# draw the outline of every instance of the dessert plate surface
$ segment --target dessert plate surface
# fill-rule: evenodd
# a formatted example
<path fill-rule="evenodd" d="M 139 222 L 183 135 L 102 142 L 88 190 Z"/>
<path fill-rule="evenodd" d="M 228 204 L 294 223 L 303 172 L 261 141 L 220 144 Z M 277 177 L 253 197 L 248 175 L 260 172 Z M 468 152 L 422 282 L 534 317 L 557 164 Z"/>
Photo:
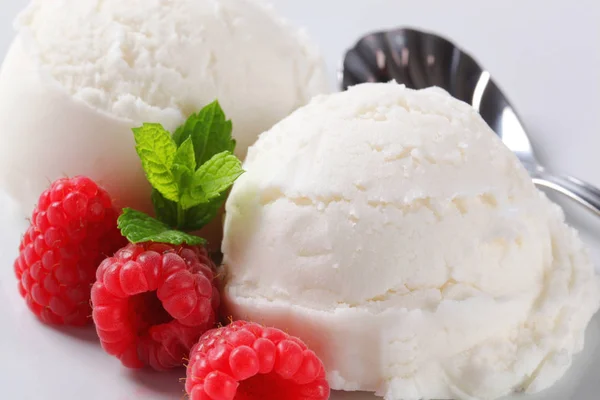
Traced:
<path fill-rule="evenodd" d="M 12 265 L 16 254 L 21 233 L 26 229 L 27 221 L 21 218 L 14 203 L 0 190 L 0 391 L 2 397 L 23 400 L 60 399 L 110 400 L 180 400 L 184 398 L 183 385 L 177 379 L 186 375 L 184 369 L 161 374 L 148 371 L 134 371 L 123 368 L 117 360 L 105 354 L 101 348 L 93 328 L 61 329 L 46 326 L 38 322 L 28 310 L 18 293 Z M 576 356 L 574 364 L 565 377 L 549 390 L 532 396 L 515 396 L 504 400 L 564 400 L 569 399 L 594 400 L 600 391 L 600 382 L 597 378 L 600 367 L 600 313 L 588 327 L 585 350 Z M 582 230 L 582 235 L 591 249 L 597 266 L 600 261 L 600 240 L 592 240 L 593 236 L 600 237 L 600 227 L 585 227 L 575 221 L 570 222 Z M 334 392 L 330 400 L 375 400 L 380 398 L 368 393 L 354 393 Z"/>

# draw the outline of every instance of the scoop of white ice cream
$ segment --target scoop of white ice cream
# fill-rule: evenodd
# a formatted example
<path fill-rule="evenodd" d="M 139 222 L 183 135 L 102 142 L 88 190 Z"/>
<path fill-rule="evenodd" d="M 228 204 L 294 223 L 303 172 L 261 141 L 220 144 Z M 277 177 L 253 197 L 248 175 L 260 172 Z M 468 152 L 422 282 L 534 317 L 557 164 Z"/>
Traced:
<path fill-rule="evenodd" d="M 16 21 L 19 33 L 5 60 L 0 76 L 0 188 L 5 189 L 29 212 L 49 182 L 62 175 L 88 175 L 107 188 L 120 205 L 146 207 L 149 193 L 135 150 L 131 128 L 146 122 L 159 122 L 172 131 L 191 114 L 217 98 L 233 122 L 238 155 L 243 157 L 257 135 L 326 88 L 324 69 L 321 60 L 302 33 L 292 28 L 260 2 L 249 0 L 188 0 L 166 1 L 128 0 L 34 0 Z"/>
<path fill-rule="evenodd" d="M 584 330 L 600 301 L 599 281 L 575 231 L 565 225 L 562 211 L 537 191 L 523 167 L 472 108 L 436 88 L 414 91 L 393 83 L 359 85 L 344 93 L 320 96 L 263 134 L 250 150 L 244 167 L 248 172 L 237 181 L 227 203 L 223 248 L 226 271 L 224 301 L 235 318 L 246 318 L 284 329 L 304 339 L 324 360 L 333 389 L 376 391 L 387 399 L 492 399 L 514 391 L 538 391 L 554 383 L 569 367 L 572 354 L 582 349 Z"/>

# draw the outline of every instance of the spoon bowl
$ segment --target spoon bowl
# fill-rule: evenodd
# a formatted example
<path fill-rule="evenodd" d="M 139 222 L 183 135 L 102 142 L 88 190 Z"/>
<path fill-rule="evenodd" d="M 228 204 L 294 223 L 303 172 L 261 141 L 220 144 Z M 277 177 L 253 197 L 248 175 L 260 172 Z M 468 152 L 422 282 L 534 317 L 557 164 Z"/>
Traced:
<path fill-rule="evenodd" d="M 600 216 L 600 190 L 589 184 L 575 178 L 551 173 L 538 162 L 523 124 L 516 111 L 491 77 L 490 73 L 463 50 L 448 40 L 435 34 L 409 28 L 401 28 L 373 33 L 365 35 L 346 53 L 340 78 L 343 91 L 352 85 L 368 82 L 386 82 L 393 80 L 414 89 L 436 86 L 443 88 L 452 96 L 473 106 L 492 129 L 517 156 L 528 171 L 537 186 L 551 189 L 569 197 Z"/>

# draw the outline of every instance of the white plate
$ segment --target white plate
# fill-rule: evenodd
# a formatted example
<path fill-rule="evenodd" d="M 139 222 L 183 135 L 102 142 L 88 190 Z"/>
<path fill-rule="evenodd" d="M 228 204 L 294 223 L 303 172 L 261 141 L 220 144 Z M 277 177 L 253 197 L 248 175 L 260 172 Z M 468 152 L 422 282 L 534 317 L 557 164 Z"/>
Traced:
<path fill-rule="evenodd" d="M 26 227 L 26 222 L 19 218 L 14 205 L 0 191 L 0 379 L 0 399 L 31 400 L 59 399 L 112 400 L 179 400 L 183 398 L 183 385 L 177 380 L 185 374 L 183 370 L 161 373 L 146 371 L 133 371 L 122 367 L 117 359 L 109 356 L 102 351 L 93 328 L 59 329 L 43 325 L 32 316 L 18 293 L 12 263 L 16 255 L 20 234 Z M 597 315 L 588 329 L 585 351 L 577 356 L 573 366 L 565 378 L 549 390 L 534 396 L 519 397 L 522 400 L 564 400 L 568 399 L 587 400 L 597 399 L 600 388 L 598 373 L 600 369 L 600 315 Z M 364 393 L 333 393 L 331 400 L 375 400 L 375 396 Z M 596 261 L 600 260 L 599 241 L 588 241 Z M 584 236 L 590 236 L 589 228 L 575 220 L 576 225 L 583 229 Z M 571 217 L 580 213 L 570 213 Z M 590 216 L 583 213 L 582 218 Z"/>
<path fill-rule="evenodd" d="M 597 152 L 600 136 L 590 134 L 597 130 L 594 112 L 600 105 L 597 70 L 600 64 L 597 48 L 597 21 L 600 14 L 598 3 L 590 1 L 573 8 L 561 0 L 509 0 L 493 1 L 463 0 L 456 2 L 441 0 L 378 0 L 362 1 L 340 0 L 273 0 L 282 13 L 297 23 L 305 25 L 321 46 L 333 77 L 342 52 L 360 35 L 372 30 L 401 25 L 415 25 L 447 35 L 475 54 L 494 75 L 525 117 L 541 156 L 557 170 L 572 172 L 599 185 Z M 183 371 L 162 374 L 126 370 L 113 358 L 103 353 L 92 329 L 59 330 L 42 325 L 30 314 L 17 292 L 12 262 L 16 254 L 20 234 L 26 226 L 0 192 L 0 399 L 25 400 L 182 400 L 182 387 L 177 381 Z M 596 316 L 588 329 L 586 347 L 565 377 L 550 390 L 534 396 L 518 397 L 523 400 L 592 400 L 600 398 L 600 317 Z M 30 0 L 0 0 L 0 61 L 12 36 L 10 22 L 16 12 Z M 584 229 L 585 237 L 600 237 L 600 228 L 582 226 L 590 215 L 575 212 L 568 215 L 579 218 L 574 225 Z M 374 396 L 362 393 L 334 393 L 331 400 L 375 400 Z M 600 239 L 588 240 L 597 264 L 600 265 Z M 552 82 L 552 100 L 548 101 L 548 82 Z M 565 74 L 566 67 L 576 73 Z"/>

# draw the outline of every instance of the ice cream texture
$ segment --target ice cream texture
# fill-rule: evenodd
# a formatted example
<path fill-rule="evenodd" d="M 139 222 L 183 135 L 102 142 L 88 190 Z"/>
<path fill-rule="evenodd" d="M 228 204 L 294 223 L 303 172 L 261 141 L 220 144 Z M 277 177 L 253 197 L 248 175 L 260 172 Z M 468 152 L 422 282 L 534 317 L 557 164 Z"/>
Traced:
<path fill-rule="evenodd" d="M 260 1 L 244 0 L 184 0 L 172 1 L 124 0 L 34 0 L 16 21 L 18 35 L 5 59 L 0 75 L 0 187 L 4 189 L 21 204 L 26 214 L 32 209 L 40 193 L 55 178 L 66 175 L 86 175 L 97 181 L 112 194 L 119 205 L 148 208 L 149 190 L 136 154 L 131 129 L 145 122 L 160 123 L 172 131 L 193 113 L 217 98 L 233 123 L 238 156 L 243 157 L 258 135 L 316 94 L 327 90 L 321 58 L 303 32 L 291 27 Z"/>
<path fill-rule="evenodd" d="M 223 244 L 225 272 L 224 302 L 234 318 L 246 318 L 283 329 L 304 339 L 324 361 L 332 389 L 374 391 L 387 400 L 438 399 L 494 399 L 513 392 L 537 392 L 550 386 L 566 372 L 574 354 L 582 350 L 586 326 L 600 303 L 600 284 L 577 232 L 565 224 L 563 212 L 534 187 L 524 168 L 472 108 L 436 88 L 414 91 L 394 83 L 357 85 L 346 92 L 317 97 L 266 132 L 249 151 L 244 167 L 247 172 L 236 182 L 226 206 L 225 236 Z"/>

